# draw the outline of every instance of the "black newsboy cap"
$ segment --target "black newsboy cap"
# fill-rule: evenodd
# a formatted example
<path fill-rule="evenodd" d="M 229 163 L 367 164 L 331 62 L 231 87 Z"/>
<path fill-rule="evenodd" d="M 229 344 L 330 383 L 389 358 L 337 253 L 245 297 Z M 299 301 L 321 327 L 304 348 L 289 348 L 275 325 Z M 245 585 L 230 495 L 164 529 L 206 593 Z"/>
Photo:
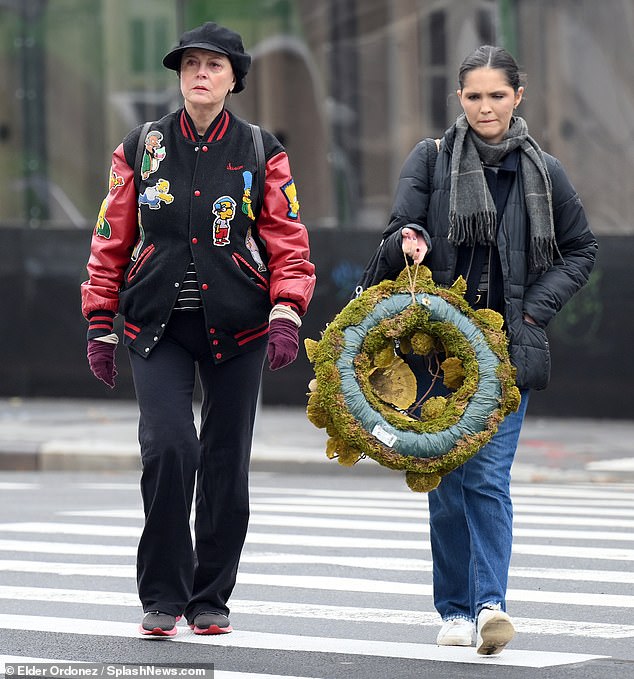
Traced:
<path fill-rule="evenodd" d="M 251 57 L 244 49 L 241 37 L 238 33 L 212 22 L 207 22 L 200 26 L 185 32 L 181 37 L 177 46 L 163 57 L 163 66 L 179 72 L 183 52 L 188 48 L 198 48 L 217 52 L 227 55 L 231 63 L 236 80 L 233 92 L 237 93 L 243 90 L 245 86 L 245 78 L 251 63 Z"/>

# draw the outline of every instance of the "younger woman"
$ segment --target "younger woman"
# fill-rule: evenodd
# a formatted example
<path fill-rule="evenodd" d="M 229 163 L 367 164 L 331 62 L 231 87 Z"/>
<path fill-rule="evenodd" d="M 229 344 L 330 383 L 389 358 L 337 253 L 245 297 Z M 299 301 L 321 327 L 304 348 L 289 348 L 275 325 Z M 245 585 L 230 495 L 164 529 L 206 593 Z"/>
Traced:
<path fill-rule="evenodd" d="M 459 71 L 457 94 L 463 111 L 437 146 L 432 139 L 419 143 L 407 158 L 399 179 L 390 220 L 379 250 L 362 281 L 362 288 L 396 276 L 404 265 L 403 252 L 415 263 L 425 262 L 437 284 L 449 287 L 461 274 L 467 282 L 466 298 L 473 308 L 490 307 L 503 315 L 522 400 L 518 412 L 508 415 L 491 441 L 466 463 L 444 477 L 437 489 L 429 493 L 429 500 L 435 607 L 444 621 L 436 642 L 441 645 L 475 645 L 479 655 L 498 654 L 514 636 L 514 627 L 506 611 L 507 580 L 511 555 L 513 511 L 510 493 L 510 473 L 531 389 L 544 389 L 549 382 L 550 360 L 546 326 L 572 296 L 589 280 L 598 245 L 587 223 L 582 204 L 559 161 L 544 152 L 529 134 L 525 120 L 515 114 L 524 93 L 517 64 L 510 54 L 500 47 L 482 46 L 465 59 Z M 421 383 L 427 372 L 412 357 L 410 362 Z"/>

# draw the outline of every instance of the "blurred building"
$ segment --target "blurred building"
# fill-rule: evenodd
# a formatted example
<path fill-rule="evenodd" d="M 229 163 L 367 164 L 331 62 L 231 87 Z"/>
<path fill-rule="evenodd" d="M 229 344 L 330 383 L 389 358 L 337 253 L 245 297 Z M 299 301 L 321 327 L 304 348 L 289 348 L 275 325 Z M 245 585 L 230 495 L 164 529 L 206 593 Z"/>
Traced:
<path fill-rule="evenodd" d="M 57 290 L 59 313 L 65 317 L 78 353 L 84 335 L 74 296 L 83 272 L 90 235 L 105 191 L 111 152 L 130 129 L 142 121 L 156 119 L 181 104 L 177 78 L 160 61 L 182 31 L 210 19 L 239 30 L 254 60 L 245 91 L 231 98 L 233 111 L 273 131 L 287 148 L 300 195 L 303 221 L 308 225 L 320 265 L 314 333 L 345 300 L 387 217 L 399 168 L 412 146 L 424 136 L 440 136 L 457 114 L 456 75 L 460 61 L 480 43 L 502 44 L 510 50 L 528 75 L 526 93 L 520 111 L 543 148 L 560 158 L 582 197 L 595 232 L 601 238 L 601 263 L 588 289 L 554 330 L 598 360 L 596 375 L 605 376 L 604 359 L 619 349 L 605 345 L 605 336 L 631 330 L 632 295 L 619 299 L 620 320 L 606 326 L 606 298 L 615 303 L 624 285 L 632 289 L 627 272 L 634 230 L 634 7 L 630 0 L 393 0 L 0 0 L 0 284 L 20 286 L 0 311 L 15 322 L 0 335 L 0 350 L 22 356 L 0 368 L 0 392 L 30 394 L 47 390 L 34 374 L 33 360 L 22 358 L 32 339 L 24 336 L 34 315 L 28 304 L 40 304 L 39 285 Z M 92 394 L 83 374 L 71 391 Z M 623 379 L 623 368 L 613 367 L 613 380 Z M 49 369 L 48 384 L 54 392 L 57 378 Z M 634 379 L 631 360 L 625 378 Z M 614 389 L 609 380 L 599 393 Z"/>
<path fill-rule="evenodd" d="M 566 165 L 587 206 L 597 233 L 634 233 L 634 193 L 628 184 L 634 171 L 634 3 L 625 0 L 363 0 L 0 0 L 0 83 L 0 224 L 92 226 L 104 191 L 110 154 L 128 130 L 143 120 L 157 118 L 180 103 L 176 76 L 161 66 L 161 59 L 181 31 L 209 18 L 229 25 L 241 32 L 254 60 L 246 91 L 234 97 L 231 108 L 277 133 L 288 148 L 301 194 L 304 220 L 315 226 L 378 229 L 385 219 L 398 169 L 413 144 L 423 136 L 439 136 L 456 115 L 456 73 L 462 58 L 480 43 L 504 44 L 512 51 L 529 77 L 522 112 L 535 136 Z"/>

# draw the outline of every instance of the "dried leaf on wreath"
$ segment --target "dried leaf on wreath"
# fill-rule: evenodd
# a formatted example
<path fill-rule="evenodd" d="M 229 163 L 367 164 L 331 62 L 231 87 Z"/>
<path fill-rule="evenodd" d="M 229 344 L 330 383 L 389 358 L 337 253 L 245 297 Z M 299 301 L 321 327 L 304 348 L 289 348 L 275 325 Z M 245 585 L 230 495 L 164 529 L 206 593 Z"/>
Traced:
<path fill-rule="evenodd" d="M 465 294 L 467 289 L 467 284 L 465 279 L 461 276 L 459 276 L 452 285 L 449 289 L 463 298 Z"/>
<path fill-rule="evenodd" d="M 462 362 L 458 357 L 447 357 L 441 364 L 441 368 L 443 372 L 443 384 L 449 389 L 458 389 L 464 383 L 465 371 Z"/>
<path fill-rule="evenodd" d="M 393 361 L 395 357 L 393 345 L 391 344 L 380 351 L 379 351 L 374 355 L 373 360 L 373 364 L 378 368 L 389 368 Z"/>
<path fill-rule="evenodd" d="M 414 352 L 419 355 L 424 356 L 430 353 L 436 347 L 436 341 L 434 337 L 427 333 L 421 332 L 416 332 L 411 338 L 411 347 Z"/>
<path fill-rule="evenodd" d="M 315 360 L 315 352 L 319 344 L 319 342 L 310 338 L 305 338 L 304 343 L 305 349 L 308 360 L 313 364 Z"/>
<path fill-rule="evenodd" d="M 369 380 L 375 393 L 385 402 L 405 410 L 416 400 L 417 382 L 414 374 L 407 364 L 399 357 L 393 355 L 393 360 L 387 368 L 376 368 L 369 374 Z"/>

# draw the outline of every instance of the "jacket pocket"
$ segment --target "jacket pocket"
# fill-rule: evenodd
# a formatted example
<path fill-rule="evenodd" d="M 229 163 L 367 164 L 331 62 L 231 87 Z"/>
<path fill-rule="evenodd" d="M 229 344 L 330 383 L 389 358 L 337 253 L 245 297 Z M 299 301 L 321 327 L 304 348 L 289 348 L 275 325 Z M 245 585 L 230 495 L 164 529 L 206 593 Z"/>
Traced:
<path fill-rule="evenodd" d="M 137 259 L 128 270 L 126 276 L 126 280 L 129 284 L 133 280 L 154 252 L 155 248 L 154 244 L 150 244 L 141 252 Z"/>
<path fill-rule="evenodd" d="M 264 276 L 253 266 L 237 252 L 235 252 L 231 255 L 234 262 L 242 272 L 248 276 L 257 286 L 263 290 L 268 291 L 269 287 L 269 280 Z"/>
<path fill-rule="evenodd" d="M 522 321 L 520 336 L 513 340 L 511 348 L 511 361 L 517 370 L 517 386 L 521 389 L 531 389 L 540 390 L 546 388 L 550 380 L 551 368 L 551 358 L 548 338 L 545 330 L 534 324 Z"/>

